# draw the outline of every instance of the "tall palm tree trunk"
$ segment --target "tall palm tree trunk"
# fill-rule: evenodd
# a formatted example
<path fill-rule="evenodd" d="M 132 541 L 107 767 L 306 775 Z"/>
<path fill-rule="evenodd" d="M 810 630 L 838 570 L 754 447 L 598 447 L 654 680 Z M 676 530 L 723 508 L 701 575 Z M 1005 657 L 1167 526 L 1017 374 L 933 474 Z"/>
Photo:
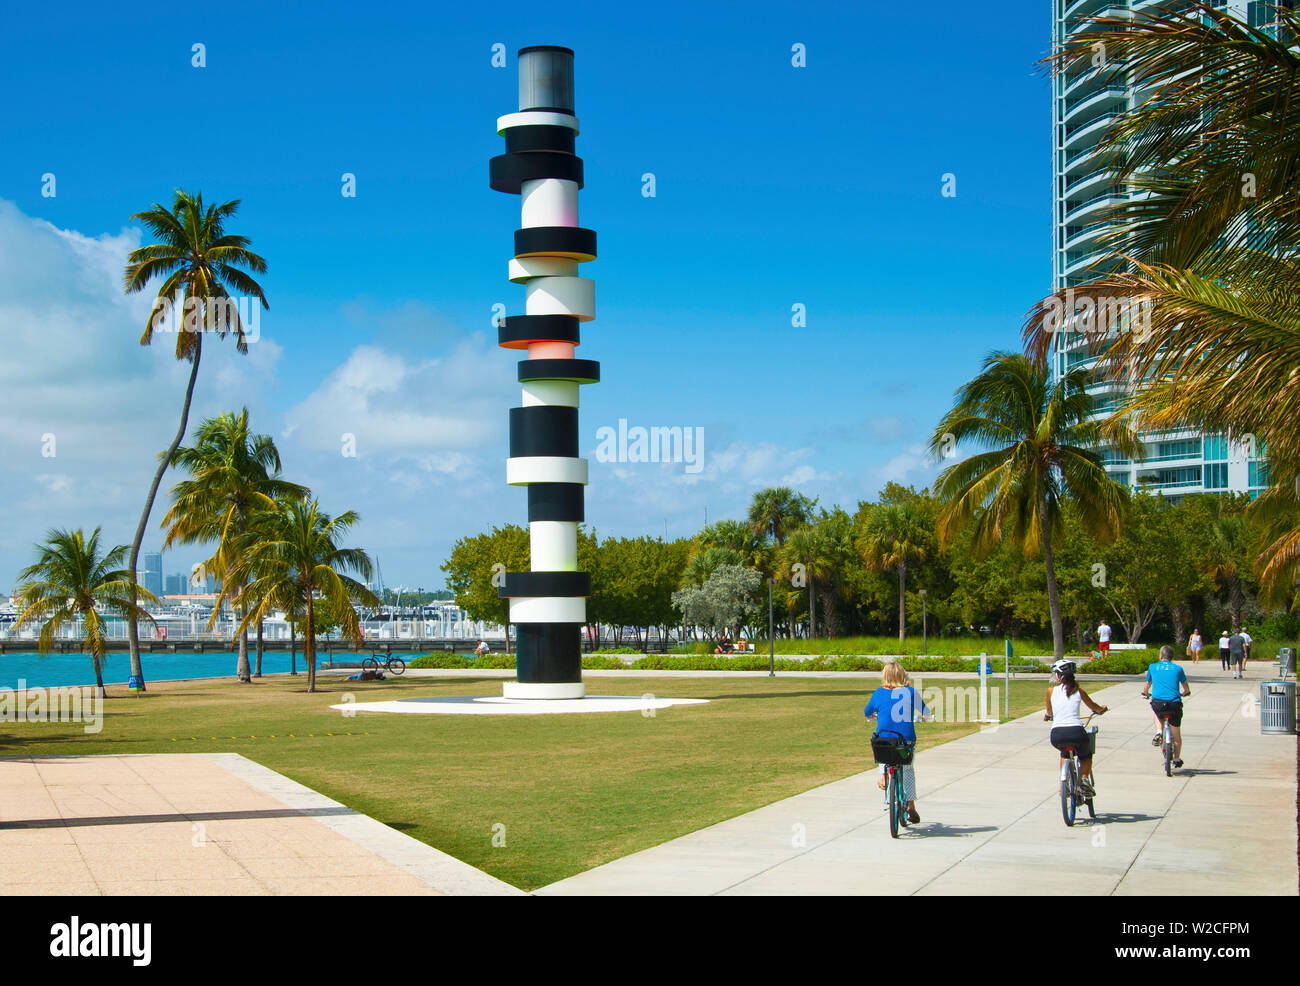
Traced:
<path fill-rule="evenodd" d="M 1054 652 L 1054 660 L 1061 660 L 1064 656 L 1064 632 L 1054 562 L 1054 555 L 1051 540 L 1051 531 L 1045 496 L 1040 498 L 1039 506 L 1040 532 L 1044 555 L 1049 605 L 1052 625 Z"/>
<path fill-rule="evenodd" d="M 307 689 L 309 693 L 315 692 L 316 662 L 314 615 L 314 609 L 309 589 L 307 604 L 306 624 L 304 642 L 304 656 L 307 667 Z"/>
<path fill-rule="evenodd" d="M 151 483 L 131 548 L 128 564 L 132 577 L 130 599 L 133 606 L 139 603 L 135 578 L 140 550 L 148 520 L 161 480 L 185 434 L 201 355 L 201 332 L 196 337 L 191 370 L 184 399 L 178 431 L 162 459 Z M 133 612 L 128 618 L 128 633 L 131 674 L 138 679 L 140 690 L 145 690 L 145 682 L 141 665 L 137 618 Z"/>
<path fill-rule="evenodd" d="M 906 570 L 906 561 L 902 561 L 899 566 L 899 590 L 900 594 L 899 607 L 899 643 L 904 644 L 906 631 L 905 626 L 906 607 L 905 602 Z"/>
<path fill-rule="evenodd" d="M 264 647 L 264 625 L 263 621 L 259 619 L 257 624 L 256 645 L 256 659 L 254 677 L 262 677 L 262 662 Z"/>
<path fill-rule="evenodd" d="M 249 659 L 248 638 L 247 627 L 239 634 L 237 652 L 237 678 L 239 682 L 244 683 L 251 682 L 251 668 Z M 240 620 L 244 615 L 242 606 L 237 610 Z"/>
<path fill-rule="evenodd" d="M 811 575 L 809 576 L 810 606 L 810 637 L 817 637 L 816 626 L 816 612 L 815 589 L 815 580 Z"/>

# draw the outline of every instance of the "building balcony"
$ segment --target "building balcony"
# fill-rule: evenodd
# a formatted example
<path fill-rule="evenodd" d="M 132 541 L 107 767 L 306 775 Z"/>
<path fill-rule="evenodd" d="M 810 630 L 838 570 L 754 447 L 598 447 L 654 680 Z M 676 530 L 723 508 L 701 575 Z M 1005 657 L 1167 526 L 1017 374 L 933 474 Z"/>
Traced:
<path fill-rule="evenodd" d="M 1128 88 L 1111 85 L 1095 92 L 1082 94 L 1081 98 L 1072 105 L 1067 101 L 1064 118 L 1067 122 L 1067 137 L 1069 133 L 1069 121 L 1093 118 L 1102 107 L 1106 107 L 1108 112 L 1126 109 L 1129 93 Z"/>
<path fill-rule="evenodd" d="M 1091 148 L 1112 123 L 1121 115 L 1109 110 L 1081 122 L 1071 127 L 1067 125 L 1065 145 L 1067 150 L 1073 148 L 1081 148 L 1086 145 Z"/>
<path fill-rule="evenodd" d="M 1076 19 L 1094 15 L 1099 11 L 1109 6 L 1119 6 L 1112 0 L 1073 0 L 1073 2 L 1067 2 L 1063 13 L 1067 24 L 1072 19 Z"/>
<path fill-rule="evenodd" d="M 1078 199 L 1090 191 L 1094 191 L 1111 183 L 1114 174 L 1109 168 L 1097 168 L 1074 178 L 1066 185 L 1065 194 L 1067 200 Z"/>
<path fill-rule="evenodd" d="M 1109 190 L 1103 193 L 1084 200 L 1066 200 L 1067 211 L 1064 218 L 1067 225 L 1075 225 L 1083 218 L 1092 214 L 1101 212 L 1105 207 L 1119 204 L 1127 200 L 1128 194 Z"/>

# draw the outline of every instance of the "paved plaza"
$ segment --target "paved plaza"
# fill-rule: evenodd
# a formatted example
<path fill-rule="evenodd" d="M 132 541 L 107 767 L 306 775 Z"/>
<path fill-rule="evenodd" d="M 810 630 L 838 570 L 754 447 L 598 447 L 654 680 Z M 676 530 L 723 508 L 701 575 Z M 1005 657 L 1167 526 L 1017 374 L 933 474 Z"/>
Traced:
<path fill-rule="evenodd" d="M 116 895 L 466 895 L 521 894 L 516 888 L 236 754 L 0 758 L 0 894 L 67 896 Z"/>

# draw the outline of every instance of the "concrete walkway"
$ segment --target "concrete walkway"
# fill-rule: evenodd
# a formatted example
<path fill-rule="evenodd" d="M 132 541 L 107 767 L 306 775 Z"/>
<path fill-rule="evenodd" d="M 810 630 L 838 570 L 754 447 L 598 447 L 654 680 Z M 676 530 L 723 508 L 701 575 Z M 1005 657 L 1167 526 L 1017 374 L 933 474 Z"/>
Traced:
<path fill-rule="evenodd" d="M 519 890 L 237 754 L 0 758 L 0 895 L 82 896 L 97 895 L 518 895 Z"/>
<path fill-rule="evenodd" d="M 874 770 L 826 785 L 545 887 L 543 895 L 705 894 L 1178 895 L 1296 895 L 1296 736 L 1260 735 L 1256 706 L 1260 681 L 1273 676 L 1269 665 L 1251 667 L 1244 682 L 1203 664 L 1190 672 L 1192 693 L 1184 726 L 1184 770 L 1167 779 L 1151 739 L 1156 727 L 1134 679 L 1107 687 L 1085 684 L 1111 711 L 1093 722 L 1101 728 L 1096 766 L 1098 819 L 1065 827 L 1057 793 L 1058 764 L 1041 713 L 925 751 L 916 761 L 922 823 L 891 840 Z"/>

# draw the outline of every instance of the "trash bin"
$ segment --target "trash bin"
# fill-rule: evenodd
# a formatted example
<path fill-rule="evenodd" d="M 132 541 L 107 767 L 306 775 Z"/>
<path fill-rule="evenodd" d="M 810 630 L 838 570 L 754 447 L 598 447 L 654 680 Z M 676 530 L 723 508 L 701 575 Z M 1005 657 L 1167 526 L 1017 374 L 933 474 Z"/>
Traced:
<path fill-rule="evenodd" d="M 1296 649 L 1291 647 L 1284 647 L 1279 649 L 1278 657 L 1279 665 L 1279 677 L 1285 679 L 1287 675 L 1296 673 Z"/>
<path fill-rule="evenodd" d="M 1260 688 L 1260 721 L 1262 734 L 1295 734 L 1297 727 L 1296 682 L 1274 680 L 1262 682 Z"/>

